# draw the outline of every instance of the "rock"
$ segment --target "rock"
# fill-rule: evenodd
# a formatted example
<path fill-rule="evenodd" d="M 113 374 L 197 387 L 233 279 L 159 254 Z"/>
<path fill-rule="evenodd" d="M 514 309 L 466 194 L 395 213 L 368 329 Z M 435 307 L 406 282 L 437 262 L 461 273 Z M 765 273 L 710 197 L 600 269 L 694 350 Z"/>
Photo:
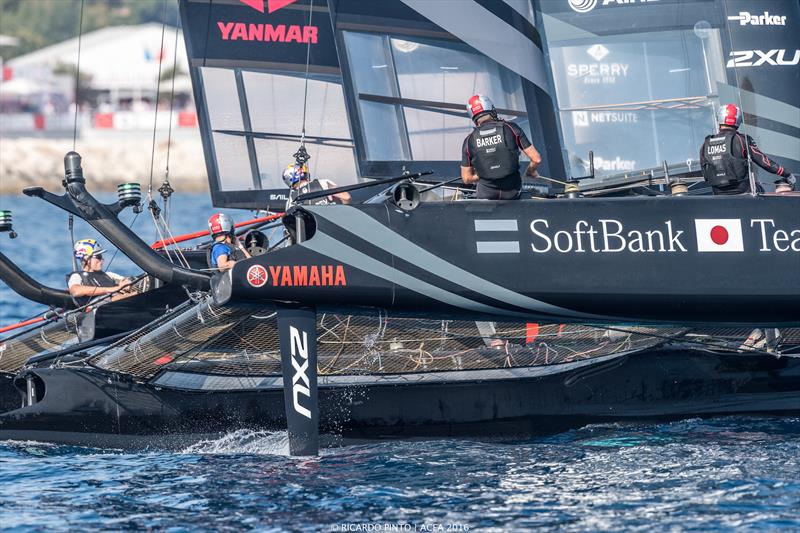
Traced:
<path fill-rule="evenodd" d="M 75 149 L 82 155 L 84 172 L 92 191 L 112 191 L 121 182 L 139 182 L 144 192 L 150 183 L 152 139 L 144 132 L 131 133 L 109 132 L 101 136 L 94 136 L 78 139 Z M 25 138 L 0 138 L 0 194 L 19 194 L 24 187 L 38 185 L 54 191 L 60 190 L 60 182 L 64 174 L 63 157 L 72 147 L 72 139 Z M 169 179 L 174 188 L 181 192 L 208 191 L 208 182 L 202 147 L 198 133 L 192 132 L 173 137 L 169 154 Z M 165 174 L 167 150 L 167 141 L 163 139 L 156 142 L 153 170 L 153 188 L 157 189 L 163 181 Z"/>

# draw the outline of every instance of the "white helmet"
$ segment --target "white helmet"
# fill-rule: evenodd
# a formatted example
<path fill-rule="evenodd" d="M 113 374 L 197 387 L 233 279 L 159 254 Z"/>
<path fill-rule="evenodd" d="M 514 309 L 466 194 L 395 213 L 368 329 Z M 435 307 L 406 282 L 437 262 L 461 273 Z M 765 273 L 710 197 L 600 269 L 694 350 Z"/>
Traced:
<path fill-rule="evenodd" d="M 231 234 L 234 229 L 234 224 L 232 218 L 228 215 L 224 213 L 217 213 L 209 217 L 208 224 L 212 237 L 215 237 L 222 234 Z"/>

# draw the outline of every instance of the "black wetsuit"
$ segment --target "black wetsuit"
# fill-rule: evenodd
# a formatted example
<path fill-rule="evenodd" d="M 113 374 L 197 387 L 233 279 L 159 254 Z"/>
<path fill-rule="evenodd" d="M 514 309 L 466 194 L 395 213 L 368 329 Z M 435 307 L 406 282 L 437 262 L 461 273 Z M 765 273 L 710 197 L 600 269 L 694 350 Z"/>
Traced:
<path fill-rule="evenodd" d="M 462 167 L 474 167 L 479 179 L 476 190 L 478 199 L 515 199 L 519 197 L 522 181 L 519 169 L 519 151 L 526 149 L 532 145 L 523 131 L 515 123 L 498 120 L 490 120 L 476 127 L 470 135 L 465 138 L 462 148 Z"/>
<path fill-rule="evenodd" d="M 290 199 L 287 205 L 287 207 L 295 204 L 298 197 L 305 194 L 327 190 L 318 179 L 313 179 L 302 186 L 290 191 Z M 328 196 L 324 196 L 316 199 L 301 202 L 305 205 L 326 205 L 336 203 L 338 203 L 330 200 Z"/>
<path fill-rule="evenodd" d="M 748 150 L 751 161 L 769 172 L 782 177 L 787 177 L 791 174 L 783 167 L 770 160 L 764 153 L 760 151 L 755 142 L 750 136 L 746 136 L 733 129 L 723 129 L 718 133 L 706 137 L 700 152 L 700 162 L 705 181 L 710 184 L 715 195 L 727 195 L 747 193 L 751 191 L 748 173 Z"/>

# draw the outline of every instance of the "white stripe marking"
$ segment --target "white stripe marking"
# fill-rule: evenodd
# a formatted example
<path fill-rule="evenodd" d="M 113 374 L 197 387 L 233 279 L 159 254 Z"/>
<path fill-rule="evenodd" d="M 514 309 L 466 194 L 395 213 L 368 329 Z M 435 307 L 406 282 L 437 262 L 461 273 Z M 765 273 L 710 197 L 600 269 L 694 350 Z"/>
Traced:
<path fill-rule="evenodd" d="M 518 223 L 516 219 L 474 219 L 475 231 L 518 231 Z"/>
<path fill-rule="evenodd" d="M 520 253 L 519 242 L 517 241 L 477 241 L 477 253 L 481 254 L 492 253 Z"/>

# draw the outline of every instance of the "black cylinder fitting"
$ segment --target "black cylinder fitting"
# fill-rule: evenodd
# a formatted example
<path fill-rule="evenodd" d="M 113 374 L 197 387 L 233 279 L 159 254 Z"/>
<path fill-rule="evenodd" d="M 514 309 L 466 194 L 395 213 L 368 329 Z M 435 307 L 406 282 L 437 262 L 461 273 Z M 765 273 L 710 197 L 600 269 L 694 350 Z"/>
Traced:
<path fill-rule="evenodd" d="M 81 157 L 76 151 L 69 151 L 64 158 L 65 176 L 65 184 L 73 183 L 74 182 L 85 183 L 85 179 L 83 175 L 81 164 Z"/>

